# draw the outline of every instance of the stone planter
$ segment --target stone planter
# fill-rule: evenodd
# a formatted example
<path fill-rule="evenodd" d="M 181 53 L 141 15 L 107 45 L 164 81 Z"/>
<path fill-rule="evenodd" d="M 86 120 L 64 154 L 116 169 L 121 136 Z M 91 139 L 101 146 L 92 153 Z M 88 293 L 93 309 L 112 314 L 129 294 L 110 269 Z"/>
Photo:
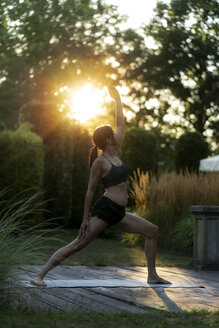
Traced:
<path fill-rule="evenodd" d="M 219 270 L 219 206 L 191 206 L 190 209 L 195 218 L 194 236 L 193 257 L 193 261 L 189 267 L 197 269 Z"/>

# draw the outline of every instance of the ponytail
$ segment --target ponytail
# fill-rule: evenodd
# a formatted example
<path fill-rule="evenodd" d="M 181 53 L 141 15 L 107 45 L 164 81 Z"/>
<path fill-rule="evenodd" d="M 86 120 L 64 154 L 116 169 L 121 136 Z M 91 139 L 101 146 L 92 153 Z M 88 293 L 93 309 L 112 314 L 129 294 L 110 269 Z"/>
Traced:
<path fill-rule="evenodd" d="M 98 147 L 100 150 L 104 150 L 106 145 L 106 139 L 108 138 L 112 138 L 113 141 L 114 139 L 114 134 L 113 130 L 111 126 L 105 125 L 107 126 L 100 126 L 96 128 L 93 134 L 92 140 L 93 146 L 90 151 L 89 160 L 89 167 L 91 168 L 94 161 L 98 156 Z"/>
<path fill-rule="evenodd" d="M 98 156 L 97 147 L 98 146 L 93 146 L 91 149 L 89 157 L 89 168 L 91 168 L 94 161 Z"/>

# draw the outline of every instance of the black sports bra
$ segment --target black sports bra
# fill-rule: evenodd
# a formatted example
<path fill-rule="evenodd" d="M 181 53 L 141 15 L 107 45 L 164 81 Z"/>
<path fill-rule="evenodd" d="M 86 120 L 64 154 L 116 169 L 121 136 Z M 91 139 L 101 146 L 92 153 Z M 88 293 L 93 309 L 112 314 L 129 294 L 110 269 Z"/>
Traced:
<path fill-rule="evenodd" d="M 112 163 L 107 157 L 107 156 L 102 153 L 103 156 L 110 162 L 112 166 L 110 170 L 107 175 L 102 178 L 101 178 L 104 188 L 106 188 L 117 185 L 123 182 L 126 182 L 127 180 L 128 175 L 128 171 L 125 165 L 123 163 L 121 166 L 117 166 Z"/>

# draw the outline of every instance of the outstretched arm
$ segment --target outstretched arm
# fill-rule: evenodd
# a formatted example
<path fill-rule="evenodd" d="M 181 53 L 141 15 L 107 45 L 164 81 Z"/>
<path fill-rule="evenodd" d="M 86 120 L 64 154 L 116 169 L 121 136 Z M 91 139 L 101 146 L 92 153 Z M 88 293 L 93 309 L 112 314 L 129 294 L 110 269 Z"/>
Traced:
<path fill-rule="evenodd" d="M 117 146 L 117 148 L 118 150 L 121 144 L 124 132 L 125 126 L 125 121 L 124 119 L 122 106 L 121 99 L 119 93 L 115 87 L 111 86 L 109 86 L 108 89 L 111 97 L 115 100 L 116 110 L 116 128 L 115 139 Z"/>

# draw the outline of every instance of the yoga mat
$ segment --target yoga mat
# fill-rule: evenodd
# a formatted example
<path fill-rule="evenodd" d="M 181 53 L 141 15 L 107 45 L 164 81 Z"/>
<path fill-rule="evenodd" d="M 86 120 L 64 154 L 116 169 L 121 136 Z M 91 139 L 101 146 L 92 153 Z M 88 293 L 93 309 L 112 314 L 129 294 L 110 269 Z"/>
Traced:
<path fill-rule="evenodd" d="M 151 288 L 156 288 L 160 287 L 167 288 L 204 288 L 203 286 L 196 284 L 183 282 L 173 281 L 172 284 L 149 284 L 145 281 L 138 280 L 118 279 L 108 279 L 110 280 L 104 279 L 105 280 L 97 279 L 87 279 L 65 280 L 49 280 L 45 279 L 44 281 L 48 286 L 39 286 L 42 288 L 58 288 L 56 287 L 65 288 L 69 288 L 92 287 L 106 287 L 110 288 L 117 287 L 125 287 L 136 288 L 140 287 Z M 17 285 L 28 287 L 38 287 L 30 282 L 29 280 L 16 280 L 12 281 Z"/>

